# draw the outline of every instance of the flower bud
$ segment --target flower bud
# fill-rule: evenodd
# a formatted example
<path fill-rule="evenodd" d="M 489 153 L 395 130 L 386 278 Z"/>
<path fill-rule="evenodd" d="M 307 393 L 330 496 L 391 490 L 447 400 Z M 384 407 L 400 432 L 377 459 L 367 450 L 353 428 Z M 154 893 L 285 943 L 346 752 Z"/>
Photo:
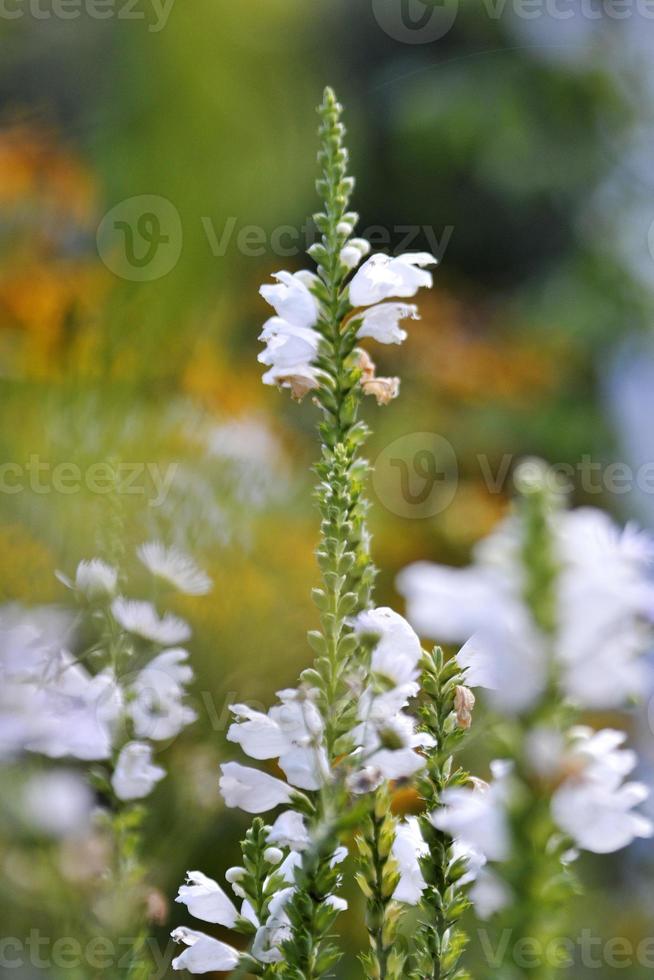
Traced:
<path fill-rule="evenodd" d="M 240 866 L 235 866 L 228 869 L 225 874 L 225 878 L 228 883 L 233 884 L 242 880 L 247 875 L 246 869 Z"/>
<path fill-rule="evenodd" d="M 263 855 L 265 861 L 272 865 L 278 865 L 283 859 L 283 853 L 278 847 L 271 846 L 266 848 Z"/>
<path fill-rule="evenodd" d="M 460 728 L 467 729 L 471 728 L 472 718 L 472 713 L 475 703 L 475 697 L 470 689 L 459 684 L 455 689 L 454 706 L 457 722 Z"/>

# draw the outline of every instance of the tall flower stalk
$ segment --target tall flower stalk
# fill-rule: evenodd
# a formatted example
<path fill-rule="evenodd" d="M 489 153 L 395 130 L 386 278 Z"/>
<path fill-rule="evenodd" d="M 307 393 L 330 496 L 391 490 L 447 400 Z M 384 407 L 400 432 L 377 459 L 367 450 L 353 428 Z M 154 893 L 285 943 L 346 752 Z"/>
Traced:
<path fill-rule="evenodd" d="M 307 635 L 316 659 L 301 675 L 298 687 L 277 692 L 280 701 L 265 714 L 240 704 L 231 707 L 235 720 L 227 735 L 255 760 L 276 759 L 287 780 L 231 762 L 222 766 L 221 790 L 226 803 L 259 815 L 280 806 L 285 808 L 266 829 L 268 844 L 280 852 L 279 871 L 287 885 L 275 903 L 256 911 L 232 875 L 227 877 L 236 896 L 248 902 L 236 918 L 219 885 L 192 871 L 179 897 L 197 917 L 234 928 L 248 918 L 256 929 L 248 953 L 240 953 L 205 934 L 182 928 L 173 935 L 189 947 L 172 962 L 175 969 L 225 969 L 232 959 L 239 969 L 265 970 L 293 980 L 314 980 L 331 974 L 341 952 L 333 939 L 334 922 L 346 905 L 339 895 L 346 841 L 354 832 L 360 849 L 358 878 L 366 896 L 370 950 L 363 958 L 366 975 L 376 980 L 400 978 L 405 960 L 398 931 L 402 904 L 417 904 L 423 887 L 418 860 L 425 847 L 415 824 L 389 815 L 386 804 L 393 781 L 409 781 L 426 765 L 421 750 L 433 749 L 434 739 L 405 709 L 419 691 L 420 641 L 407 622 L 391 609 L 371 607 L 375 570 L 370 556 L 365 487 L 368 463 L 358 455 L 369 430 L 358 414 L 363 395 L 372 395 L 381 406 L 398 395 L 399 379 L 377 377 L 374 362 L 358 342 L 369 338 L 384 344 L 399 344 L 408 336 L 400 321 L 418 316 L 416 307 L 403 301 L 433 281 L 426 268 L 436 262 L 428 253 L 368 256 L 369 243 L 352 235 L 358 216 L 348 209 L 354 180 L 348 176 L 341 108 L 329 88 L 320 107 L 320 176 L 317 185 L 323 208 L 313 217 L 322 237 L 310 250 L 317 271 L 279 272 L 260 292 L 276 313 L 265 324 L 260 338 L 267 345 L 258 358 L 267 368 L 262 381 L 288 389 L 298 401 L 309 393 L 320 410 L 317 501 L 321 519 L 317 556 L 322 583 L 313 591 L 321 626 Z M 195 901 L 197 887 L 220 899 L 210 911 Z"/>

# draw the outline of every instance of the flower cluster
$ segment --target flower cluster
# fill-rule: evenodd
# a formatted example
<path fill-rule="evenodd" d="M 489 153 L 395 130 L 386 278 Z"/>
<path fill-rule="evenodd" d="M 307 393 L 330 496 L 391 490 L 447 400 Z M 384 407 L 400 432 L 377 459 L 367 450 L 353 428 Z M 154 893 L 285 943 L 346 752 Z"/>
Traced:
<path fill-rule="evenodd" d="M 160 616 L 152 602 L 128 599 L 118 594 L 119 570 L 99 558 L 79 562 L 74 579 L 58 576 L 76 596 L 80 611 L 78 618 L 56 609 L 25 610 L 6 606 L 0 613 L 1 642 L 2 712 L 0 752 L 10 758 L 27 751 L 55 758 L 68 758 L 109 763 L 111 789 L 120 801 L 145 798 L 166 772 L 152 761 L 152 744 L 173 738 L 196 717 L 186 702 L 186 686 L 193 677 L 187 650 L 177 645 L 191 637 L 188 624 L 170 613 Z M 182 592 L 194 595 L 206 593 L 212 583 L 186 555 L 153 541 L 139 548 L 138 557 L 152 575 Z M 94 638 L 86 649 L 78 649 L 81 636 L 90 633 Z"/>
<path fill-rule="evenodd" d="M 634 809 L 648 796 L 643 784 L 626 780 L 637 764 L 635 754 L 621 747 L 627 735 L 611 728 L 595 731 L 578 723 L 582 709 L 618 709 L 637 691 L 643 679 L 642 657 L 651 641 L 650 622 L 653 592 L 648 570 L 654 555 L 654 541 L 631 526 L 621 531 L 604 513 L 590 508 L 568 511 L 549 489 L 545 469 L 532 463 L 517 475 L 522 494 L 517 508 L 476 550 L 473 566 L 457 570 L 420 561 L 400 574 L 397 585 L 406 597 L 409 618 L 419 631 L 451 641 L 466 640 L 457 658 L 470 686 L 485 689 L 490 706 L 502 717 L 502 747 L 508 757 L 493 763 L 491 785 L 480 782 L 444 791 L 435 823 L 466 847 L 474 849 L 488 863 L 470 894 L 482 918 L 507 908 L 508 923 L 536 933 L 548 923 L 547 905 L 533 906 L 534 882 L 549 882 L 552 890 L 572 881 L 568 869 L 578 850 L 607 853 L 621 849 L 639 837 L 653 836 L 654 826 Z"/>
<path fill-rule="evenodd" d="M 649 623 L 654 607 L 654 586 L 648 574 L 654 559 L 654 539 L 630 525 L 621 531 L 604 512 L 588 507 L 569 511 L 555 507 L 547 518 L 557 570 L 551 617 L 554 634 L 546 636 L 524 602 L 525 577 L 522 568 L 523 523 L 519 514 L 512 515 L 476 547 L 474 564 L 463 570 L 421 561 L 402 570 L 397 586 L 406 599 L 409 619 L 421 634 L 447 642 L 466 642 L 458 658 L 467 669 L 468 683 L 488 689 L 490 701 L 498 711 L 514 714 L 528 713 L 544 694 L 550 675 L 550 658 L 554 656 L 561 696 L 586 709 L 619 708 L 642 688 L 644 681 L 642 658 L 650 643 Z"/>
<path fill-rule="evenodd" d="M 275 274 L 276 283 L 263 285 L 260 291 L 265 300 L 274 308 L 276 315 L 266 321 L 259 339 L 267 345 L 258 360 L 269 368 L 263 375 L 264 383 L 289 387 L 294 397 L 301 398 L 309 391 L 319 387 L 325 375 L 320 370 L 321 333 L 317 326 L 326 313 L 321 306 L 325 288 L 317 275 L 307 271 L 292 273 L 281 271 Z M 401 302 L 385 302 L 392 298 L 414 296 L 420 287 L 432 287 L 432 274 L 425 268 L 437 263 L 430 253 L 418 252 L 391 257 L 381 253 L 370 256 L 357 270 L 344 291 L 349 307 L 348 317 L 356 339 L 371 338 L 382 344 L 401 344 L 408 334 L 400 326 L 401 320 L 418 318 L 417 306 Z M 399 393 L 399 379 L 376 377 L 373 363 L 365 351 L 359 351 L 362 393 L 376 396 L 378 404 L 385 404 Z M 344 272 L 357 268 L 370 250 L 370 244 L 363 239 L 350 237 L 357 216 L 348 213 L 336 229 L 343 240 L 339 258 Z"/>

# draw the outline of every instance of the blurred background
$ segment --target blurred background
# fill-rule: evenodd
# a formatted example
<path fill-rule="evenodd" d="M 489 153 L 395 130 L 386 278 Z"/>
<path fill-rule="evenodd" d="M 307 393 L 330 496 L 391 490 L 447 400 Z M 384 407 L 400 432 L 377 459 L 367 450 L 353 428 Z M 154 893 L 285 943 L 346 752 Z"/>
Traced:
<path fill-rule="evenodd" d="M 170 776 L 157 788 L 147 856 L 154 884 L 170 899 L 190 866 L 217 876 L 236 861 L 244 820 L 220 807 L 216 766 L 233 753 L 225 740 L 230 702 L 266 702 L 307 663 L 305 632 L 316 620 L 309 596 L 317 522 L 310 495 L 316 409 L 260 384 L 257 335 L 267 312 L 257 287 L 279 268 L 302 269 L 313 235 L 316 105 L 327 82 L 345 105 L 361 232 L 383 251 L 427 249 L 441 258 L 434 292 L 421 298 L 421 315 L 403 348 L 374 352 L 382 373 L 402 376 L 402 396 L 388 408 L 365 407 L 375 433 L 367 451 L 379 464 L 371 495 L 380 602 L 398 604 L 393 577 L 408 562 L 423 557 L 459 565 L 506 510 L 515 460 L 526 454 L 543 455 L 570 479 L 572 498 L 654 527 L 654 194 L 654 13 L 645 2 L 423 3 L 418 0 L 333 0 L 329 5 L 283 0 L 237 4 L 175 0 L 5 0 L 0 15 L 0 581 L 3 603 L 66 603 L 66 593 L 53 574 L 111 547 L 111 529 L 120 526 L 133 546 L 155 535 L 189 548 L 216 581 L 209 598 L 179 600 L 178 611 L 192 622 L 197 722 L 165 751 Z M 4 936 L 67 935 L 86 900 L 79 848 L 11 837 L 4 826 L 0 898 Z M 592 886 L 573 914 L 603 942 L 620 935 L 636 945 L 651 933 L 652 845 L 585 869 Z M 0 977 L 89 977 L 89 971 L 0 965 Z M 343 916 L 350 951 L 339 976 L 355 978 L 363 936 Z M 158 936 L 164 946 L 168 926 L 188 921 L 175 906 Z M 42 900 L 51 876 L 65 889 L 56 902 Z M 119 493 L 108 489 L 106 463 L 120 475 Z M 629 966 L 633 980 L 652 975 L 650 964 Z M 643 729 L 642 748 L 654 760 L 649 727 Z M 402 489 L 397 458 L 404 459 L 408 483 Z M 569 977 L 598 976 L 578 964 Z M 424 473 L 424 450 L 437 465 Z M 625 971 L 604 963 L 601 976 Z"/>

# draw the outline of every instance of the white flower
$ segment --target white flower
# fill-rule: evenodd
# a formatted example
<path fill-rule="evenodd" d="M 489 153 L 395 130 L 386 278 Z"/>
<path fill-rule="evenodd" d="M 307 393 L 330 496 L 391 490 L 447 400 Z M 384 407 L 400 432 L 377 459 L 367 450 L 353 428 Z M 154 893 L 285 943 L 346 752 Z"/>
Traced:
<path fill-rule="evenodd" d="M 165 775 L 164 769 L 152 763 L 152 748 L 146 743 L 134 741 L 124 745 L 119 755 L 112 778 L 112 785 L 115 793 L 122 800 L 140 799 L 148 795 L 154 787 Z"/>
<path fill-rule="evenodd" d="M 113 729 L 122 711 L 122 695 L 112 673 L 106 669 L 93 678 L 83 666 L 74 662 L 70 654 L 63 653 L 59 668 L 46 685 L 22 684 L 14 694 L 27 696 L 19 701 L 25 711 L 36 712 L 36 722 L 25 741 L 25 748 L 55 758 L 70 756 L 85 760 L 107 759 L 111 753 Z"/>
<path fill-rule="evenodd" d="M 305 850 L 310 845 L 310 837 L 303 816 L 296 811 L 285 811 L 277 817 L 269 831 L 267 837 L 270 844 L 275 844 L 297 851 Z"/>
<path fill-rule="evenodd" d="M 350 282 L 349 291 L 350 302 L 355 307 L 366 306 L 378 303 L 388 298 L 397 297 L 401 298 L 414 296 L 420 287 L 432 287 L 432 275 L 423 267 L 437 264 L 437 260 L 428 253 L 408 253 L 395 257 L 379 253 L 370 257 L 358 270 Z"/>
<path fill-rule="evenodd" d="M 578 847 L 596 853 L 610 853 L 621 849 L 637 838 L 654 836 L 654 827 L 650 821 L 632 810 L 649 797 L 649 791 L 642 783 L 622 781 L 636 765 L 636 757 L 633 752 L 619 748 L 626 738 L 624 733 L 609 729 L 593 733 L 587 729 L 576 729 L 568 766 L 577 772 L 567 778 L 556 791 L 552 800 L 552 813 L 559 827 L 572 837 Z"/>
<path fill-rule="evenodd" d="M 94 797 L 85 779 L 77 771 L 66 769 L 58 769 L 48 772 L 36 773 L 30 777 L 22 791 L 22 807 L 23 815 L 29 824 L 38 830 L 54 837 L 67 837 L 80 833 L 88 827 L 94 802 Z"/>
<path fill-rule="evenodd" d="M 484 921 L 511 904 L 513 896 L 510 888 L 496 873 L 484 867 L 480 872 L 468 894 L 474 906 L 477 916 Z"/>
<path fill-rule="evenodd" d="M 161 542 L 153 541 L 140 546 L 137 553 L 140 560 L 147 569 L 155 576 L 167 582 L 183 594 L 192 595 L 204 595 L 212 589 L 212 581 L 195 563 L 190 557 L 174 547 L 165 547 Z"/>
<path fill-rule="evenodd" d="M 119 596 L 112 603 L 112 612 L 116 620 L 123 629 L 144 639 L 167 646 L 171 646 L 186 640 L 190 637 L 191 631 L 187 623 L 172 614 L 166 613 L 161 619 L 152 603 L 146 601 L 132 600 Z"/>
<path fill-rule="evenodd" d="M 409 318 L 419 319 L 417 308 L 414 304 L 394 303 L 380 303 L 370 307 L 362 314 L 361 323 L 357 330 L 357 337 L 361 339 L 369 337 L 383 344 L 400 344 L 407 338 L 407 332 L 399 326 L 400 320 Z"/>
<path fill-rule="evenodd" d="M 261 760 L 277 758 L 290 747 L 286 734 L 269 714 L 256 711 L 243 704 L 229 705 L 229 710 L 235 715 L 238 721 L 230 726 L 227 733 L 227 740 L 240 744 L 244 752 L 253 759 Z"/>
<path fill-rule="evenodd" d="M 273 317 L 266 322 L 259 339 L 266 342 L 266 347 L 258 356 L 259 362 L 272 368 L 283 369 L 287 372 L 311 364 L 316 357 L 321 337 L 314 329 L 295 326 L 278 317 Z"/>
<path fill-rule="evenodd" d="M 286 271 L 280 271 L 272 276 L 277 280 L 277 284 L 265 284 L 260 287 L 260 293 L 263 297 L 275 310 L 279 317 L 294 326 L 306 328 L 314 326 L 317 321 L 319 313 L 318 304 L 310 289 L 318 280 L 315 275 L 307 271 L 300 271 L 293 274 Z"/>
<path fill-rule="evenodd" d="M 238 807 L 249 813 L 256 814 L 265 812 L 281 804 L 289 804 L 292 798 L 293 792 L 290 786 L 284 782 L 263 772 L 232 762 L 221 765 L 220 789 L 227 807 Z"/>
<path fill-rule="evenodd" d="M 487 858 L 477 849 L 468 842 L 458 838 L 453 841 L 451 848 L 451 864 L 461 860 L 465 860 L 466 868 L 466 872 L 457 879 L 459 885 L 463 886 L 477 879 L 481 870 L 487 864 Z"/>
<path fill-rule="evenodd" d="M 503 713 L 518 714 L 527 710 L 539 700 L 547 685 L 547 656 L 543 639 L 532 626 L 522 609 L 518 607 L 509 615 L 508 608 L 505 622 L 478 632 L 462 647 L 457 656 L 457 662 L 466 670 L 465 681 L 471 687 L 482 687 L 490 691 L 490 701 L 497 710 Z"/>
<path fill-rule="evenodd" d="M 229 728 L 227 735 L 229 740 L 239 743 L 247 754 L 256 759 L 279 758 L 279 763 L 291 784 L 303 789 L 318 790 L 329 776 L 329 765 L 321 740 L 324 724 L 309 691 L 291 689 L 277 692 L 282 703 L 271 708 L 268 714 L 254 711 L 246 705 L 234 705 L 229 708 L 240 720 Z"/>
<path fill-rule="evenodd" d="M 176 942 L 183 942 L 189 947 L 173 960 L 171 965 L 173 970 L 187 970 L 192 973 L 225 972 L 233 970 L 239 963 L 240 955 L 238 951 L 232 947 L 201 932 L 183 927 L 179 927 L 170 934 Z"/>
<path fill-rule="evenodd" d="M 341 249 L 340 256 L 341 263 L 349 270 L 356 268 L 364 257 L 370 252 L 370 243 L 366 240 L 362 238 L 353 238 Z"/>
<path fill-rule="evenodd" d="M 481 853 L 487 860 L 500 861 L 507 859 L 509 851 L 509 829 L 505 805 L 507 793 L 504 768 L 494 763 L 493 768 L 496 778 L 490 786 L 465 788 L 454 788 L 445 790 L 442 797 L 444 806 L 431 814 L 430 819 L 434 826 L 449 833 L 455 838 L 461 839 L 465 845 Z"/>
<path fill-rule="evenodd" d="M 118 578 L 117 569 L 100 559 L 95 558 L 87 561 L 80 561 L 77 567 L 75 578 L 75 588 L 89 599 L 94 599 L 112 595 L 115 591 Z"/>
<path fill-rule="evenodd" d="M 127 709 L 134 723 L 136 735 L 140 738 L 147 738 L 157 741 L 174 737 L 185 727 L 196 719 L 196 713 L 183 702 L 185 691 L 183 685 L 193 677 L 192 669 L 187 664 L 188 652 L 180 647 L 163 652 L 153 659 L 138 675 L 131 688 L 132 699 L 128 701 Z"/>
<path fill-rule="evenodd" d="M 418 637 L 407 621 L 387 606 L 361 612 L 354 621 L 354 629 L 357 634 L 371 634 L 379 637 L 372 654 L 371 667 L 373 672 L 380 675 L 395 685 L 402 685 L 414 682 L 418 675 L 418 665 L 422 655 L 421 645 Z"/>
<path fill-rule="evenodd" d="M 392 897 L 396 900 L 410 905 L 416 905 L 420 902 L 422 893 L 427 886 L 421 870 L 420 859 L 426 856 L 429 852 L 429 848 L 421 833 L 418 818 L 414 816 L 410 816 L 398 824 L 396 828 L 395 839 L 392 846 L 392 854 L 398 864 L 400 879 Z"/>
<path fill-rule="evenodd" d="M 299 364 L 290 368 L 282 367 L 271 367 L 262 377 L 262 382 L 267 385 L 275 385 L 285 388 L 289 388 L 294 399 L 301 401 L 309 391 L 316 389 L 319 385 L 319 372 L 309 364 Z"/>
<path fill-rule="evenodd" d="M 550 534 L 559 571 L 555 587 L 554 638 L 544 637 L 533 622 L 524 600 L 525 573 L 519 549 L 524 532 L 520 519 L 514 517 L 502 522 L 475 550 L 475 562 L 467 569 L 453 569 L 424 562 L 409 566 L 398 578 L 398 588 L 407 598 L 408 618 L 420 632 L 447 643 L 471 639 L 460 655 L 460 663 L 469 669 L 467 683 L 490 688 L 494 705 L 501 711 L 522 712 L 532 707 L 544 689 L 554 656 L 562 694 L 581 707 L 593 709 L 617 708 L 644 686 L 642 658 L 650 643 L 651 629 L 644 624 L 654 604 L 654 587 L 647 571 L 654 549 L 652 539 L 629 526 L 622 532 L 605 514 L 589 507 L 569 512 L 555 512 L 550 519 Z"/>
<path fill-rule="evenodd" d="M 188 884 L 180 886 L 176 902 L 186 905 L 191 915 L 204 921 L 222 925 L 229 928 L 233 928 L 239 916 L 238 911 L 231 900 L 223 890 L 216 882 L 199 871 L 188 871 L 187 876 Z"/>
<path fill-rule="evenodd" d="M 504 583 L 500 586 L 499 576 L 490 570 L 473 566 L 463 569 L 449 567 L 423 561 L 408 565 L 396 578 L 396 587 L 406 600 L 408 619 L 420 634 L 449 643 L 464 642 L 476 632 L 502 623 L 506 599 Z"/>
<path fill-rule="evenodd" d="M 329 778 L 330 773 L 328 758 L 324 747 L 311 746 L 304 748 L 292 748 L 279 757 L 279 766 L 284 772 L 289 783 L 293 786 L 306 790 L 319 790 Z"/>

